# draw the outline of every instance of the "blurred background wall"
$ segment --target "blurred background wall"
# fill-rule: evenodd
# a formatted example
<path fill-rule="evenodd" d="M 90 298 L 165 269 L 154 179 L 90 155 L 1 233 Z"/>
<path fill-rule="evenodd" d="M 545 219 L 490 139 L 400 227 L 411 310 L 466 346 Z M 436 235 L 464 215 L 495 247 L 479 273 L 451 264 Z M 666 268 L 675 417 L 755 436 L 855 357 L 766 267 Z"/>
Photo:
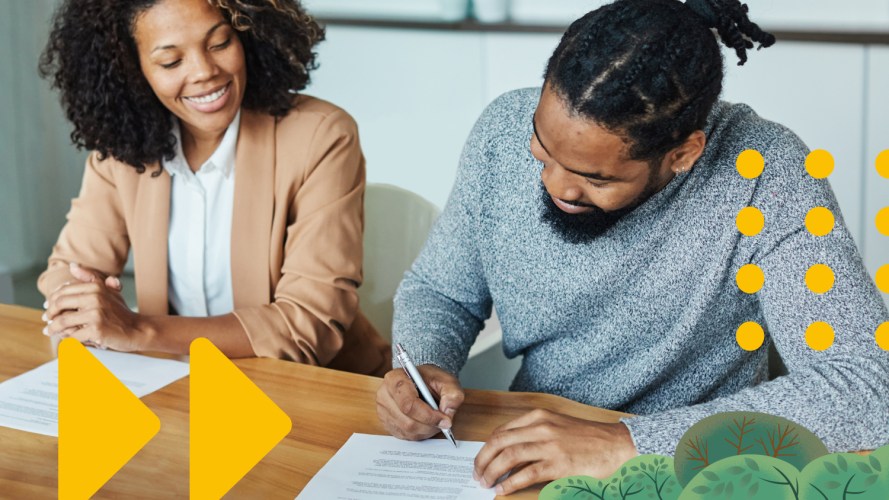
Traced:
<path fill-rule="evenodd" d="M 404 186 L 442 207 L 450 190 L 463 141 L 483 107 L 502 92 L 515 88 L 540 85 L 545 62 L 571 19 L 606 2 L 598 0 L 477 0 L 474 9 L 483 23 L 472 19 L 473 6 L 466 0 L 307 0 L 308 7 L 327 23 L 327 40 L 318 47 L 320 65 L 307 92 L 341 105 L 357 119 L 368 164 L 368 180 Z M 748 103 L 764 117 L 783 123 L 798 133 L 812 149 L 826 149 L 835 156 L 836 168 L 830 180 L 871 274 L 889 262 L 889 238 L 878 234 L 873 223 L 877 210 L 889 204 L 889 180 L 878 177 L 873 165 L 878 152 L 889 148 L 889 4 L 889 0 L 749 0 L 752 20 L 783 33 L 775 47 L 752 54 L 746 66 L 736 67 L 734 54 L 726 53 L 728 71 L 723 99 Z M 0 257 L 0 276 L 15 279 L 15 302 L 35 306 L 42 302 L 33 286 L 36 274 L 44 265 L 72 198 L 78 191 L 85 153 L 72 148 L 56 96 L 37 75 L 36 68 L 56 0 L 0 0 Z"/>

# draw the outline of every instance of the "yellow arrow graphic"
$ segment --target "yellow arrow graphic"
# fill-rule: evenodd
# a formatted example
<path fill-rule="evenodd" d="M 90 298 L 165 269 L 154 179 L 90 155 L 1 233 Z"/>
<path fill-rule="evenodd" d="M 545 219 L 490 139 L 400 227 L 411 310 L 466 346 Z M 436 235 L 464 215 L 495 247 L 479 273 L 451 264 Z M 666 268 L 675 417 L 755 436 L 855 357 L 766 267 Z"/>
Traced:
<path fill-rule="evenodd" d="M 67 338 L 59 346 L 58 404 L 59 414 L 58 466 L 59 470 L 59 500 L 86 499 L 93 495 L 149 441 L 156 435 L 160 428 L 160 420 L 133 393 L 75 339 Z"/>
<path fill-rule="evenodd" d="M 207 339 L 199 338 L 191 343 L 190 394 L 190 499 L 219 499 L 227 492 L 291 431 L 292 425 L 290 418 Z"/>

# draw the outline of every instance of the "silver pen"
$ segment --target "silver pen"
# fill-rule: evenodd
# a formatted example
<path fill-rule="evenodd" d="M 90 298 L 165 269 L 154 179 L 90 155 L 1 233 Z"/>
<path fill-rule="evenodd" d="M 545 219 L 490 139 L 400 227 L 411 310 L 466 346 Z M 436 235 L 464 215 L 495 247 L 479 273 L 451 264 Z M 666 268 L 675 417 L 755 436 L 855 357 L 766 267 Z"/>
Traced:
<path fill-rule="evenodd" d="M 421 396 L 434 410 L 438 411 L 439 409 L 436 402 L 421 375 L 405 350 L 400 343 L 396 343 L 396 357 L 407 375 L 416 386 Z M 442 434 L 456 447 L 457 443 L 450 429 L 441 429 Z"/>

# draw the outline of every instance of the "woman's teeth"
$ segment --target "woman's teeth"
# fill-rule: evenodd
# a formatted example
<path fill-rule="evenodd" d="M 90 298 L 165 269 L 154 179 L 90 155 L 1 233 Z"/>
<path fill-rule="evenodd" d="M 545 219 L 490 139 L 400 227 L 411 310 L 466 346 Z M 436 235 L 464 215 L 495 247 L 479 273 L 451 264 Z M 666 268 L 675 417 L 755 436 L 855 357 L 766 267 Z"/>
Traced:
<path fill-rule="evenodd" d="M 189 101 L 201 104 L 205 104 L 210 103 L 217 100 L 224 95 L 228 88 L 228 84 L 226 86 L 216 92 L 205 96 L 199 97 L 184 97 Z"/>

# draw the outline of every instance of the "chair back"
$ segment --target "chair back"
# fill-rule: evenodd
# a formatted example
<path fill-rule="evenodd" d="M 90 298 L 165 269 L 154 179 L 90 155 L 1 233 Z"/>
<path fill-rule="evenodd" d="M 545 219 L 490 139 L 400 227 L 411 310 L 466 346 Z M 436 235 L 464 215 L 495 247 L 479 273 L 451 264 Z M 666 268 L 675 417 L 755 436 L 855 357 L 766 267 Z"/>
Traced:
<path fill-rule="evenodd" d="M 358 291 L 361 310 L 383 337 L 390 341 L 393 315 L 393 298 L 406 270 L 410 268 L 425 243 L 428 233 L 440 212 L 437 206 L 413 192 L 389 184 L 368 184 L 365 193 L 365 222 L 363 272 L 364 280 Z"/>

